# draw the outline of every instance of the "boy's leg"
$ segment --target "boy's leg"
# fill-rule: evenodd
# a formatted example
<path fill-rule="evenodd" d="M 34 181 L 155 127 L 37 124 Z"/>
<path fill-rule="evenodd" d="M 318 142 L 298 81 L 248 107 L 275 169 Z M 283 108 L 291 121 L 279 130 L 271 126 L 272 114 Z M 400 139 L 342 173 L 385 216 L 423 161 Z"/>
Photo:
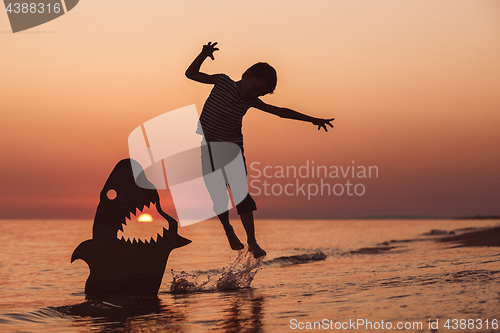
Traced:
<path fill-rule="evenodd" d="M 266 252 L 258 245 L 256 240 L 255 233 L 254 218 L 253 211 L 257 209 L 255 202 L 249 193 L 247 192 L 245 198 L 240 202 L 236 205 L 237 211 L 239 215 L 247 235 L 247 239 L 248 249 L 253 254 L 254 258 L 259 258 L 265 256 Z M 244 150 L 242 142 L 239 146 L 242 155 L 244 168 L 239 176 L 247 180 L 246 160 L 244 154 Z"/>
<path fill-rule="evenodd" d="M 266 253 L 257 243 L 255 235 L 255 231 L 253 211 L 250 211 L 245 213 L 240 214 L 240 218 L 241 220 L 247 235 L 247 239 L 248 247 L 249 251 L 253 253 L 255 259 L 266 255 Z"/>
<path fill-rule="evenodd" d="M 218 215 L 218 217 L 222 224 L 231 247 L 231 249 L 236 250 L 240 250 L 244 248 L 244 246 L 238 238 L 235 233 L 234 230 L 229 221 L 229 212 L 225 212 L 223 213 Z"/>
<path fill-rule="evenodd" d="M 230 245 L 231 249 L 236 250 L 240 250 L 244 248 L 244 246 L 237 237 L 229 221 L 229 213 L 227 210 L 229 198 L 227 195 L 227 188 L 225 183 L 223 183 L 208 181 L 207 176 L 216 171 L 215 165 L 212 154 L 211 145 L 209 142 L 202 141 L 201 147 L 202 167 L 204 181 L 213 203 L 214 212 L 216 213 L 223 226 Z M 224 172 L 223 175 L 225 179 Z"/>

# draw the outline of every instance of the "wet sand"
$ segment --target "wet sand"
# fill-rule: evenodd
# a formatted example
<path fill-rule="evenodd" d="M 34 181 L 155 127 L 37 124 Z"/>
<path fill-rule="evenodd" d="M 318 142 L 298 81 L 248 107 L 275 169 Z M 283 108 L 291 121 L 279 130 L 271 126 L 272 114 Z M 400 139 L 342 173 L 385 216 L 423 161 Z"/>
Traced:
<path fill-rule="evenodd" d="M 494 227 L 492 228 L 488 228 L 466 232 L 456 235 L 444 237 L 439 239 L 439 241 L 444 242 L 451 242 L 456 243 L 460 247 L 472 247 L 489 246 L 493 246 L 497 247 L 500 246 L 500 227 Z"/>

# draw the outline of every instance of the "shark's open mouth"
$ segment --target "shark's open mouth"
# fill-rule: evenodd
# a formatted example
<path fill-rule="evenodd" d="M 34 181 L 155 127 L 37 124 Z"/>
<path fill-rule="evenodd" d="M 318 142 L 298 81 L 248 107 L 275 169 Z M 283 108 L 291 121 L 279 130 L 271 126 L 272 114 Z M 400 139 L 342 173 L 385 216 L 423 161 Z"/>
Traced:
<path fill-rule="evenodd" d="M 139 216 L 143 211 L 145 207 L 148 208 L 150 208 L 151 202 L 149 202 L 139 207 L 135 207 L 135 208 L 136 209 L 129 212 L 128 211 L 125 217 L 126 218 L 125 222 L 128 220 L 129 222 L 131 219 L 131 214 L 134 216 L 139 217 Z M 156 209 L 156 206 L 153 202 L 153 204 Z M 123 223 L 125 224 L 127 223 Z"/>
<path fill-rule="evenodd" d="M 168 223 L 158 212 L 156 204 L 149 201 L 147 204 L 141 205 L 126 213 L 124 219 L 117 232 L 117 238 L 121 241 L 132 243 L 153 243 L 163 239 L 164 234 L 168 228 Z M 142 216 L 143 221 L 140 220 Z"/>

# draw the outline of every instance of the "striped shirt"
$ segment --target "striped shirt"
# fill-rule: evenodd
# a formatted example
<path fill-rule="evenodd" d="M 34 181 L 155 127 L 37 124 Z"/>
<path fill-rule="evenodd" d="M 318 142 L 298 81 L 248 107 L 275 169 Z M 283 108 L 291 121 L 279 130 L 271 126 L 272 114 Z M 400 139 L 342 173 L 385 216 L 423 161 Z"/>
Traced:
<path fill-rule="evenodd" d="M 242 118 L 253 103 L 241 99 L 239 89 L 235 82 L 225 74 L 221 74 L 217 82 L 214 86 L 204 105 L 198 124 L 197 133 L 205 136 L 206 141 L 230 142 L 239 143 L 243 143 L 242 126 Z"/>

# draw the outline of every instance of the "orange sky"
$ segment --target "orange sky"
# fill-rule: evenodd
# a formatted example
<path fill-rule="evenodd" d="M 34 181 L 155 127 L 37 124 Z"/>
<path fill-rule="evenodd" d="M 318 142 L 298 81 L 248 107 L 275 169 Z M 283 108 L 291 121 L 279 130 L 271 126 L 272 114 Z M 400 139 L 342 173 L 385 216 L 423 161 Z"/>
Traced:
<path fill-rule="evenodd" d="M 363 196 L 317 196 L 309 199 L 299 196 L 257 196 L 258 217 L 289 218 L 336 218 L 386 216 L 423 216 L 500 215 L 500 131 L 500 3 L 496 1 L 295 1 L 187 1 L 183 2 L 98 0 L 82 1 L 69 13 L 53 21 L 23 32 L 12 34 L 6 12 L 0 13 L 0 101 L 2 115 L 0 181 L 0 212 L 3 218 L 92 218 L 98 202 L 98 194 L 113 167 L 120 159 L 128 157 L 127 138 L 131 131 L 142 123 L 162 113 L 195 103 L 200 112 L 211 87 L 187 80 L 183 73 L 206 41 L 219 41 L 216 61 L 207 60 L 202 69 L 209 73 L 226 73 L 235 80 L 254 62 L 267 61 L 278 70 L 278 85 L 274 94 L 263 98 L 265 102 L 294 109 L 317 117 L 335 117 L 335 128 L 327 133 L 319 132 L 310 124 L 285 120 L 251 109 L 244 120 L 245 152 L 248 162 L 259 162 L 263 166 L 300 166 L 310 161 L 327 166 L 374 165 L 379 167 L 379 178 L 361 181 L 367 190 Z M 328 180 L 333 184 L 346 180 Z"/>

